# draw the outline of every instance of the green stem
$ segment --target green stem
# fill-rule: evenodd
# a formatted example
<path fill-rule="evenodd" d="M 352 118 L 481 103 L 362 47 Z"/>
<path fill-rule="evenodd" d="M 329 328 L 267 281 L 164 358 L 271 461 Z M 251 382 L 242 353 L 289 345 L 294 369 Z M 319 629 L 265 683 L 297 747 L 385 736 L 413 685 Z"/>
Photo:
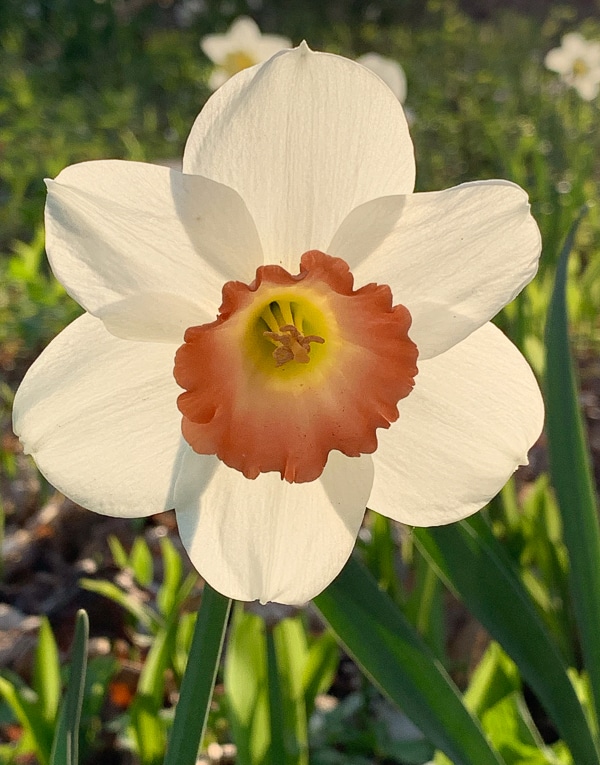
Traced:
<path fill-rule="evenodd" d="M 272 626 L 266 624 L 267 662 L 270 730 L 270 765 L 282 765 L 285 761 L 285 752 L 284 737 L 285 723 L 283 713 L 283 705 L 276 649 Z"/>
<path fill-rule="evenodd" d="M 164 765 L 195 765 L 206 724 L 231 604 L 231 600 L 221 595 L 205 583 L 201 603 L 186 667 L 166 755 Z"/>

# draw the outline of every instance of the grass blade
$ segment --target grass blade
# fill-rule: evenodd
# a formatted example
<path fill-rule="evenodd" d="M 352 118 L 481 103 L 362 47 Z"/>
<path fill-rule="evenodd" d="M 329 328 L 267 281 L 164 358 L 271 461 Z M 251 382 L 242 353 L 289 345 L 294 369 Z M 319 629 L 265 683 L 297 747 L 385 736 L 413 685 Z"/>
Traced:
<path fill-rule="evenodd" d="M 503 762 L 487 741 L 477 721 L 466 708 L 458 691 L 439 662 L 392 600 L 381 591 L 368 570 L 353 556 L 339 576 L 314 602 L 341 641 L 375 683 L 407 714 L 429 740 L 457 765 L 498 765 Z"/>
<path fill-rule="evenodd" d="M 54 739 L 50 761 L 50 765 L 78 765 L 79 758 L 78 753 L 80 720 L 85 686 L 89 624 L 87 613 L 81 609 L 77 615 L 70 665 L 68 686 L 62 705 L 58 725 Z"/>
<path fill-rule="evenodd" d="M 547 423 L 551 480 L 555 490 L 562 519 L 564 540 L 569 553 L 571 589 L 575 614 L 581 637 L 581 645 L 585 666 L 589 674 L 596 715 L 600 712 L 600 617 L 600 531 L 592 481 L 589 455 L 578 400 L 578 392 L 569 343 L 566 292 L 568 260 L 579 224 L 583 216 L 583 211 L 569 232 L 559 260 L 546 328 L 546 385 Z"/>
<path fill-rule="evenodd" d="M 205 727 L 223 643 L 224 635 L 231 604 L 231 600 L 221 595 L 205 583 L 196 625 L 169 741 L 164 765 L 194 765 Z"/>

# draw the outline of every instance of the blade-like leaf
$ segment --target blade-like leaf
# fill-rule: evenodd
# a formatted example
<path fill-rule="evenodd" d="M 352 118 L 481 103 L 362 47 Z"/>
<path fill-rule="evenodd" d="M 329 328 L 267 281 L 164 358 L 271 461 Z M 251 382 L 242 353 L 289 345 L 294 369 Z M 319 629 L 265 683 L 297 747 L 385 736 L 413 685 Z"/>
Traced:
<path fill-rule="evenodd" d="M 224 672 L 224 683 L 230 722 L 237 749 L 237 760 L 240 765 L 260 765 L 269 762 L 270 732 L 267 659 L 267 650 L 264 620 L 256 614 L 245 611 L 242 604 L 236 604 L 231 622 L 231 628 L 228 641 Z"/>
<path fill-rule="evenodd" d="M 0 677 L 0 694 L 8 704 L 26 732 L 30 735 L 32 744 L 39 760 L 42 765 L 48 765 L 52 744 L 52 726 L 45 720 L 35 694 L 18 677 L 14 677 L 14 682 L 5 677 Z"/>
<path fill-rule="evenodd" d="M 281 619 L 272 630 L 273 646 L 270 645 L 269 628 L 267 623 L 267 640 L 269 684 L 272 676 L 271 668 L 277 669 L 279 677 L 279 691 L 281 699 L 281 714 L 282 722 L 281 731 L 284 747 L 284 759 L 272 759 L 273 765 L 308 765 L 308 743 L 307 714 L 303 682 L 303 676 L 308 657 L 306 629 L 300 616 Z M 274 696 L 270 708 L 272 730 L 274 720 L 273 709 Z M 274 662 L 269 655 L 274 647 Z"/>
<path fill-rule="evenodd" d="M 486 628 L 517 664 L 523 677 L 539 698 L 570 748 L 577 763 L 591 765 L 599 761 L 598 753 L 560 651 L 549 634 L 525 588 L 514 569 L 511 559 L 495 537 L 481 515 L 477 515 L 467 521 L 435 528 L 413 530 L 414 538 L 449 587 L 460 596 L 473 614 Z"/>
<path fill-rule="evenodd" d="M 112 582 L 105 580 L 97 580 L 86 578 L 83 578 L 78 581 L 82 588 L 101 595 L 108 598 L 122 607 L 126 610 L 145 627 L 152 632 L 156 632 L 161 626 L 152 610 L 148 608 Z"/>
<path fill-rule="evenodd" d="M 157 603 L 162 614 L 167 618 L 172 610 L 177 604 L 177 590 L 180 584 L 183 570 L 181 557 L 168 537 L 163 537 L 161 540 L 161 550 L 164 569 L 163 582 L 157 595 Z"/>
<path fill-rule="evenodd" d="M 44 616 L 41 621 L 34 661 L 33 687 L 38 695 L 41 713 L 48 722 L 54 724 L 60 701 L 61 687 L 60 664 L 57 645 L 48 619 Z"/>
<path fill-rule="evenodd" d="M 313 641 L 309 649 L 303 673 L 303 679 L 306 713 L 310 718 L 317 695 L 326 692 L 333 682 L 339 662 L 340 654 L 337 642 L 330 631 L 326 631 Z"/>
<path fill-rule="evenodd" d="M 445 752 L 456 765 L 498 765 L 503 761 L 488 743 L 477 721 L 466 708 L 458 691 L 439 662 L 391 599 L 379 589 L 376 582 L 362 564 L 353 556 L 338 577 L 314 602 L 341 641 L 375 683 L 395 702 L 399 705 L 435 746 Z"/>
<path fill-rule="evenodd" d="M 145 539 L 139 535 L 134 541 L 129 558 L 129 562 L 138 583 L 147 588 L 152 583 L 154 570 L 152 554 Z"/>
<path fill-rule="evenodd" d="M 568 261 L 582 213 L 571 228 L 559 260 L 546 328 L 546 382 L 547 426 L 551 478 L 557 497 L 562 519 L 564 540 L 569 553 L 571 586 L 574 609 L 581 636 L 581 647 L 586 668 L 589 674 L 597 717 L 600 712 L 600 641 L 598 637 L 600 629 L 600 530 L 591 474 L 590 462 L 579 405 L 576 381 L 569 344 L 566 290 Z"/>
<path fill-rule="evenodd" d="M 85 686 L 89 624 L 87 613 L 81 609 L 77 615 L 74 640 L 72 648 L 68 682 L 66 694 L 62 702 L 58 726 L 55 734 L 50 761 L 50 765 L 78 765 L 79 760 L 78 753 L 80 720 Z"/>

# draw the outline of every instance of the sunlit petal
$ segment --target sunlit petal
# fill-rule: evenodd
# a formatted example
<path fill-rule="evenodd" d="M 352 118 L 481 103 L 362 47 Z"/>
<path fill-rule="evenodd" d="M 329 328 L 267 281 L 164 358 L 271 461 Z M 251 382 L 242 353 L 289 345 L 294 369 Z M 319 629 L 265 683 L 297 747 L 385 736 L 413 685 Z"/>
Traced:
<path fill-rule="evenodd" d="M 543 424 L 543 404 L 538 385 L 528 364 L 513 344 L 494 325 L 486 324 L 448 352 L 421 363 L 413 394 L 399 404 L 400 414 L 398 422 L 388 431 L 381 431 L 379 447 L 373 458 L 375 463 L 375 479 L 369 506 L 376 511 L 408 524 L 419 526 L 442 525 L 467 517 L 482 507 L 499 491 L 519 465 L 526 464 L 528 451 L 538 438 Z"/>
<path fill-rule="evenodd" d="M 87 314 L 75 321 L 56 337 L 28 371 L 15 397 L 13 416 L 14 430 L 22 441 L 25 451 L 33 456 L 40 470 L 54 486 L 81 505 L 102 514 L 129 517 L 146 516 L 173 507 L 172 488 L 176 476 L 180 443 L 180 417 L 176 405 L 178 389 L 171 374 L 175 347 L 162 343 L 137 343 L 117 339 L 105 330 L 101 321 Z"/>
<path fill-rule="evenodd" d="M 185 454 L 175 492 L 179 532 L 194 565 L 206 580 L 221 593 L 240 600 L 259 600 L 301 605 L 324 589 L 337 575 L 349 556 L 359 530 L 372 483 L 372 461 L 370 457 L 349 458 L 332 451 L 324 472 L 319 480 L 310 483 L 290 485 L 274 474 L 264 474 L 251 482 L 213 457 L 198 456 L 190 451 Z"/>
<path fill-rule="evenodd" d="M 427 358 L 443 352 L 497 314 L 500 309 L 514 298 L 535 275 L 541 248 L 541 240 L 537 225 L 530 213 L 527 197 L 521 188 L 504 180 L 469 183 L 443 191 L 377 199 L 354 210 L 343 223 L 330 245 L 329 252 L 346 260 L 353 270 L 358 285 L 374 281 L 390 284 L 395 301 L 407 306 L 413 319 L 410 335 L 418 347 L 420 358 Z"/>
<path fill-rule="evenodd" d="M 265 263 L 279 264 L 289 270 L 295 268 L 300 254 L 311 249 L 325 250 L 341 221 L 354 207 L 379 196 L 412 192 L 414 181 L 413 149 L 402 107 L 387 87 L 371 72 L 349 60 L 329 54 L 312 52 L 304 46 L 276 56 L 261 66 L 245 70 L 222 86 L 209 100 L 193 126 L 184 154 L 184 172 L 201 174 L 235 189 L 243 198 L 257 226 L 264 252 Z"/>
<path fill-rule="evenodd" d="M 374 52 L 362 55 L 356 61 L 369 69 L 379 76 L 392 91 L 398 100 L 402 103 L 406 100 L 407 90 L 407 85 L 406 76 L 403 69 L 399 63 L 393 59 L 382 56 Z"/>
<path fill-rule="evenodd" d="M 253 222 L 243 202 L 233 190 L 201 177 L 191 177 L 165 167 L 122 161 L 95 161 L 66 167 L 49 186 L 46 213 L 47 251 L 54 272 L 73 297 L 91 313 L 99 313 L 112 303 L 141 292 L 168 292 L 197 305 L 207 318 L 212 318 L 219 303 L 222 284 L 225 279 L 248 278 L 263 258 Z"/>

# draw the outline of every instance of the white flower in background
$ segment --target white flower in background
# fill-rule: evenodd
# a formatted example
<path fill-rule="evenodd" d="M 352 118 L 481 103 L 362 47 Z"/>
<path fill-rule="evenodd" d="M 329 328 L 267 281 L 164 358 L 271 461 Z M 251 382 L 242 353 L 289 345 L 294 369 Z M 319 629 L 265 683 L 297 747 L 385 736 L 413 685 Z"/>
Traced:
<path fill-rule="evenodd" d="M 400 103 L 405 103 L 407 92 L 407 84 L 405 72 L 398 62 L 390 58 L 384 57 L 374 52 L 371 52 L 358 57 L 357 62 L 368 68 L 380 77 L 392 91 Z"/>
<path fill-rule="evenodd" d="M 209 88 L 215 90 L 226 82 L 229 78 L 246 68 L 265 61 L 281 50 L 292 47 L 292 42 L 288 38 L 276 35 L 262 34 L 258 26 L 254 20 L 248 17 L 239 17 L 231 25 L 227 32 L 223 34 L 212 34 L 204 37 L 200 44 L 205 55 L 215 64 L 215 68 L 209 80 Z"/>
<path fill-rule="evenodd" d="M 402 107 L 387 86 L 363 66 L 335 55 L 312 52 L 304 45 L 236 75 L 210 98 L 194 124 L 185 149 L 183 171 L 127 161 L 91 161 L 68 167 L 49 183 L 46 216 L 47 251 L 55 275 L 87 312 L 57 336 L 30 368 L 14 400 L 14 429 L 46 478 L 75 502 L 108 516 L 139 517 L 175 508 L 180 534 L 195 567 L 216 590 L 235 599 L 301 604 L 328 586 L 350 556 L 367 505 L 397 521 L 420 526 L 446 524 L 472 514 L 488 502 L 523 462 L 542 427 L 543 405 L 534 375 L 517 349 L 490 321 L 536 274 L 541 239 L 523 190 L 507 181 L 472 182 L 440 192 L 414 193 L 414 153 Z"/>
<path fill-rule="evenodd" d="M 600 91 L 600 42 L 587 40 L 579 33 L 573 32 L 563 35 L 561 42 L 561 46 L 550 50 L 545 57 L 545 65 L 548 69 L 558 73 L 563 81 L 576 89 L 582 98 L 589 101 L 597 97 Z"/>

